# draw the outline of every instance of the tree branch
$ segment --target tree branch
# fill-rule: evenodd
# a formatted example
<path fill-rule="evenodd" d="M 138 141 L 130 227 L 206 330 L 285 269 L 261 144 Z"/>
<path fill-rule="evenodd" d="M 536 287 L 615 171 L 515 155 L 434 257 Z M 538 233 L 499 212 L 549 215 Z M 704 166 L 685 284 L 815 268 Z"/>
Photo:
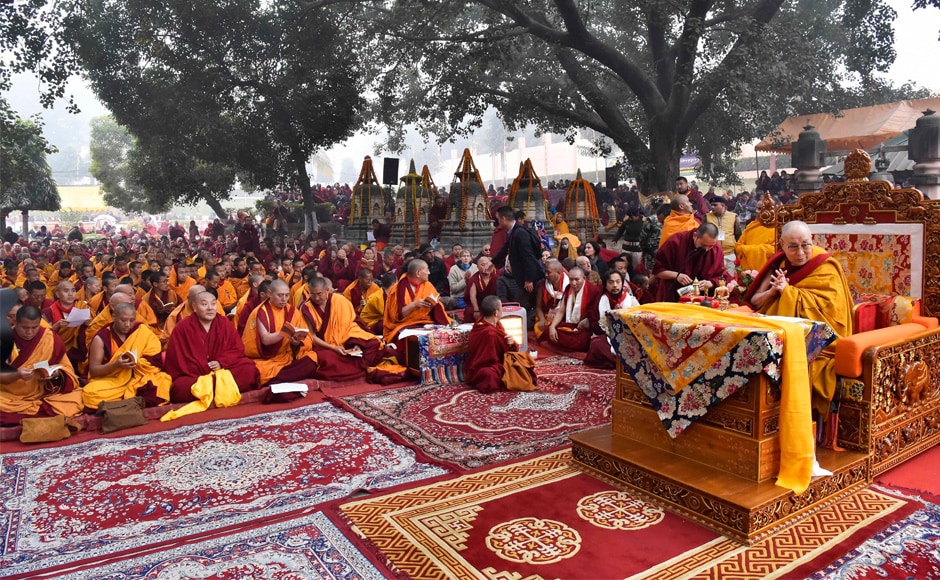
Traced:
<path fill-rule="evenodd" d="M 714 0 L 692 0 L 685 18 L 683 30 L 676 42 L 676 54 L 674 78 L 667 108 L 666 117 L 676 124 L 680 121 L 680 116 L 688 105 L 694 74 L 694 67 L 698 51 L 698 46 L 704 27 L 703 22 Z"/>

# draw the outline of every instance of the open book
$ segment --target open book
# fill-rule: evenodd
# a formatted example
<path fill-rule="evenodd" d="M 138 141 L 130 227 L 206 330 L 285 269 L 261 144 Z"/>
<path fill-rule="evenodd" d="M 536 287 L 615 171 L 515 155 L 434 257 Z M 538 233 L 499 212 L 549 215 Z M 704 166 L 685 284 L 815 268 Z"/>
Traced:
<path fill-rule="evenodd" d="M 58 371 L 63 367 L 60 365 L 50 365 L 48 360 L 35 363 L 33 366 L 33 370 L 41 375 L 42 378 L 48 378 L 54 375 Z"/>
<path fill-rule="evenodd" d="M 130 350 L 132 351 L 127 351 L 120 356 L 125 357 L 130 357 L 132 361 L 133 361 L 135 365 L 137 364 L 139 360 L 139 356 L 136 350 Z"/>
<path fill-rule="evenodd" d="M 308 328 L 295 326 L 288 322 L 285 322 L 282 331 L 291 337 L 298 335 L 298 338 L 303 338 L 306 334 L 310 334 Z"/>
<path fill-rule="evenodd" d="M 163 308 L 170 306 L 176 307 L 176 303 L 174 301 L 164 302 L 158 297 L 157 298 L 157 302 L 158 300 L 161 304 Z"/>
<path fill-rule="evenodd" d="M 436 294 L 432 294 L 427 297 L 428 300 L 434 304 L 440 303 L 439 302 L 439 296 Z"/>

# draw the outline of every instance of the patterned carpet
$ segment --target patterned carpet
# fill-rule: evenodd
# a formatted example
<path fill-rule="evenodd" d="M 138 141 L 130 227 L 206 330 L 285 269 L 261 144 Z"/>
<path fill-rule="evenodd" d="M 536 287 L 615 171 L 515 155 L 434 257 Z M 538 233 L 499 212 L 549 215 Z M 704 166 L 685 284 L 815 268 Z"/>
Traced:
<path fill-rule="evenodd" d="M 118 579 L 125 580 L 168 578 L 211 578 L 252 579 L 257 578 L 295 580 L 302 578 L 332 578 L 340 580 L 380 580 L 384 577 L 323 514 L 318 512 L 299 520 L 291 520 L 249 531 L 233 534 L 222 538 L 190 544 L 72 574 L 58 576 L 64 580 Z"/>
<path fill-rule="evenodd" d="M 568 444 L 570 433 L 601 425 L 610 421 L 610 404 L 615 388 L 615 373 L 583 367 L 577 359 L 556 356 L 539 360 L 537 365 L 538 389 L 532 392 L 502 392 L 484 394 L 463 385 L 416 386 L 340 398 L 338 402 L 355 413 L 381 426 L 398 441 L 418 449 L 431 459 L 467 470 L 518 458 Z"/>
<path fill-rule="evenodd" d="M 747 548 L 672 515 L 625 492 L 583 474 L 569 466 L 570 452 L 564 449 L 548 455 L 387 495 L 341 503 L 338 514 L 362 537 L 361 548 L 375 551 L 391 563 L 390 573 L 423 578 L 721 578 L 793 577 L 790 572 L 806 563 L 826 559 L 833 549 L 855 539 L 856 546 L 868 537 L 867 528 L 892 524 L 916 509 L 909 501 L 866 489 L 822 509 L 788 529 Z"/>
<path fill-rule="evenodd" d="M 324 403 L 296 409 L 186 427 L 169 432 L 92 441 L 70 446 L 3 455 L 0 494 L 0 576 L 10 576 L 98 558 L 123 551 L 214 531 L 226 526 L 252 526 L 269 518 L 350 495 L 358 490 L 390 487 L 446 473 L 439 467 L 417 462 L 414 453 L 375 431 L 373 427 L 330 404 Z"/>

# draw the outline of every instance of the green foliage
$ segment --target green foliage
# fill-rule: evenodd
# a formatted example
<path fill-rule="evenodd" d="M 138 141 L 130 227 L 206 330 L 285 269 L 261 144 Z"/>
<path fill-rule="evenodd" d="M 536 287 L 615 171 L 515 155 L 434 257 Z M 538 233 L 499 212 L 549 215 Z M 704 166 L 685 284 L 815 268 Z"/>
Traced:
<path fill-rule="evenodd" d="M 485 108 L 493 105 L 510 131 L 534 123 L 541 132 L 571 133 L 576 128 L 590 128 L 610 138 L 624 153 L 631 172 L 646 192 L 672 189 L 682 151 L 697 151 L 708 177 L 725 177 L 741 144 L 766 134 L 790 114 L 838 110 L 851 94 L 845 87 L 857 83 L 873 87 L 877 72 L 885 71 L 893 60 L 893 11 L 880 0 L 745 0 L 737 2 L 706 0 L 628 2 L 624 0 L 533 0 L 523 3 L 509 0 L 441 1 L 399 0 L 381 21 L 382 29 L 374 60 L 388 64 L 378 80 L 377 117 L 389 121 L 395 137 L 402 126 L 416 121 L 426 131 L 446 138 L 471 131 L 482 124 Z"/>
<path fill-rule="evenodd" d="M 60 197 L 46 159 L 48 154 L 55 151 L 42 136 L 42 124 L 38 119 L 26 120 L 18 118 L 4 98 L 0 97 L 0 211 L 24 210 L 57 211 L 60 206 Z"/>

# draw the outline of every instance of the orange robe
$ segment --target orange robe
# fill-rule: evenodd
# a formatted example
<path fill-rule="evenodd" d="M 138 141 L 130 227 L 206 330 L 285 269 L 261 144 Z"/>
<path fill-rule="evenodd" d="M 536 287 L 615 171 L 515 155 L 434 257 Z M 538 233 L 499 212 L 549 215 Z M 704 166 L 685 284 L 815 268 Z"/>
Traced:
<path fill-rule="evenodd" d="M 175 285 L 171 284 L 171 288 L 176 292 L 181 302 L 186 301 L 188 297 L 188 292 L 190 288 L 196 284 L 196 280 L 192 277 L 188 277 L 185 281 L 179 284 Z"/>
<path fill-rule="evenodd" d="M 238 300 L 238 295 L 232 283 L 226 279 L 222 281 L 218 289 L 218 303 L 227 314 L 236 304 Z"/>
<path fill-rule="evenodd" d="M 90 347 L 92 340 L 99 331 L 113 322 L 113 313 L 109 304 L 96 316 L 92 319 L 87 328 L 85 335 L 86 349 Z M 156 324 L 156 317 L 149 305 L 144 312 L 140 307 L 142 304 L 137 307 L 135 322 L 150 326 Z"/>
<path fill-rule="evenodd" d="M 355 357 L 338 354 L 331 350 L 315 346 L 311 335 L 305 339 L 298 356 L 298 361 L 302 356 L 317 364 L 315 369 L 308 367 L 309 371 L 317 378 L 332 380 L 345 380 L 361 377 L 367 368 L 377 365 L 380 361 L 384 350 L 380 337 L 370 333 L 360 327 L 356 322 L 356 313 L 351 303 L 342 296 L 333 293 L 322 310 L 311 302 L 305 303 L 298 311 L 305 327 L 328 344 L 352 348 L 357 346 L 363 351 L 363 356 Z"/>
<path fill-rule="evenodd" d="M 673 210 L 665 220 L 663 224 L 660 238 L 659 247 L 661 247 L 669 237 L 677 233 L 684 231 L 695 230 L 701 225 L 696 219 L 694 214 L 681 214 Z"/>
<path fill-rule="evenodd" d="M 19 379 L 10 383 L 0 385 L 0 413 L 20 415 L 34 415 L 39 414 L 43 405 L 48 405 L 44 410 L 60 415 L 73 416 L 81 414 L 83 410 L 81 388 L 72 366 L 66 354 L 66 349 L 60 338 L 48 328 L 40 328 L 36 336 L 31 341 L 26 341 L 14 334 L 14 346 L 8 363 L 15 368 L 32 368 L 36 363 L 48 361 L 50 365 L 62 365 L 61 390 L 54 394 L 46 391 L 36 373 L 28 380 Z"/>
<path fill-rule="evenodd" d="M 242 338 L 246 356 L 252 359 L 260 374 L 259 384 L 264 385 L 268 383 L 285 368 L 294 362 L 294 355 L 288 337 L 284 335 L 279 342 L 272 345 L 264 345 L 261 341 L 261 335 L 257 328 L 261 324 L 270 332 L 278 332 L 284 327 L 284 323 L 288 322 L 295 326 L 305 326 L 295 307 L 288 305 L 284 308 L 276 308 L 266 300 L 259 305 L 249 316 Z"/>
<path fill-rule="evenodd" d="M 104 377 L 93 378 L 86 385 L 83 391 L 83 401 L 86 408 L 97 409 L 101 401 L 113 401 L 134 397 L 142 387 L 155 388 L 156 401 L 151 395 L 144 398 L 155 403 L 165 404 L 170 398 L 170 388 L 172 381 L 169 375 L 153 363 L 155 357 L 159 357 L 162 350 L 160 340 L 147 324 L 137 323 L 123 343 L 111 330 L 111 326 L 101 329 L 96 335 L 104 341 L 104 351 L 109 364 L 128 352 L 136 352 L 139 360 L 133 369 L 121 368 Z"/>
<path fill-rule="evenodd" d="M 411 284 L 406 273 L 389 291 L 384 314 L 383 329 L 385 341 L 390 342 L 395 341 L 400 330 L 426 324 L 450 324 L 450 319 L 439 300 L 437 289 L 428 280 L 416 288 Z M 421 308 L 413 310 L 405 317 L 402 313 L 404 306 L 415 301 L 432 297 L 438 297 L 437 301 L 431 309 Z"/>
<path fill-rule="evenodd" d="M 381 293 L 381 288 L 373 282 L 363 295 L 359 287 L 358 282 L 354 282 L 348 286 L 343 292 L 343 296 L 353 305 L 357 315 L 361 313 L 370 297 L 377 293 Z"/>

